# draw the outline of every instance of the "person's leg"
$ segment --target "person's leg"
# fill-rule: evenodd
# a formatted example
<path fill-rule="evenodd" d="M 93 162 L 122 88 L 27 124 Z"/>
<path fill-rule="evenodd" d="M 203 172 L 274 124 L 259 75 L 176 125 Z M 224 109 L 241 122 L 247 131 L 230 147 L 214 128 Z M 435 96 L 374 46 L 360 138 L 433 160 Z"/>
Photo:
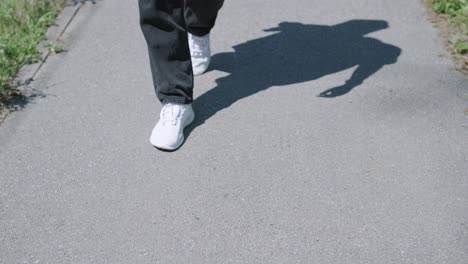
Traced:
<path fill-rule="evenodd" d="M 188 32 L 196 36 L 203 36 L 207 35 L 214 26 L 218 12 L 221 8 L 223 4 L 224 0 L 185 0 L 185 9 L 184 14 Z"/>
<path fill-rule="evenodd" d="M 186 28 L 184 14 L 184 0 L 139 0 L 140 14 L 140 24 L 148 46 L 151 68 L 155 90 L 158 98 L 163 104 L 161 111 L 159 120 L 153 129 L 150 137 L 150 141 L 152 145 L 160 149 L 167 150 L 174 150 L 181 146 L 184 140 L 183 129 L 194 120 L 194 114 L 191 104 L 193 100 L 193 75 L 191 63 L 191 56 L 188 41 L 188 34 Z"/>
<path fill-rule="evenodd" d="M 208 33 L 214 24 L 217 12 L 221 5 L 210 6 L 210 2 L 215 0 L 139 0 L 141 27 L 148 45 L 151 67 L 156 94 L 163 105 L 161 110 L 160 119 L 152 131 L 150 141 L 155 147 L 165 150 L 175 150 L 181 146 L 184 141 L 183 129 L 194 120 L 194 113 L 191 104 L 193 100 L 193 72 L 192 63 L 195 59 L 191 55 L 191 49 L 189 45 L 186 20 L 186 13 L 196 34 Z M 205 13 L 204 8 L 209 11 Z M 185 7 L 188 2 L 189 7 Z"/>
<path fill-rule="evenodd" d="M 139 0 L 140 20 L 140 24 L 148 46 L 151 68 L 155 90 L 158 98 L 163 103 L 188 104 L 192 102 L 193 90 L 193 76 L 191 64 L 191 57 L 188 43 L 184 13 L 184 0 Z"/>

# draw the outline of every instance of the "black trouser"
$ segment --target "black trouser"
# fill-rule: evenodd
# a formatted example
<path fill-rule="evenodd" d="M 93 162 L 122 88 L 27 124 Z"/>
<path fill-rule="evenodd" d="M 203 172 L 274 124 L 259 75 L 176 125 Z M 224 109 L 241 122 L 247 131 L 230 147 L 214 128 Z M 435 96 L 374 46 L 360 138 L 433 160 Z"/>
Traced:
<path fill-rule="evenodd" d="M 140 24 L 148 46 L 151 68 L 155 90 L 158 98 L 163 103 L 168 103 L 187 104 L 192 102 L 193 98 L 193 74 L 187 32 L 197 36 L 203 36 L 209 33 L 215 23 L 216 17 L 219 10 L 223 4 L 223 0 L 139 0 L 140 18 Z"/>

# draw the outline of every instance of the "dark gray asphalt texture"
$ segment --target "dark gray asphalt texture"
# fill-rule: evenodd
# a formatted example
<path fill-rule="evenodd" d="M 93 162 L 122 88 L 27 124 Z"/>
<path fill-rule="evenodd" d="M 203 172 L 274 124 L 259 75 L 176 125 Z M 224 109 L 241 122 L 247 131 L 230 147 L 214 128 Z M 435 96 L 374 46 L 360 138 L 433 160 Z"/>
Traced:
<path fill-rule="evenodd" d="M 38 95 L 21 110 L 10 115 L 0 128 L 0 263 L 279 263 L 380 263 L 468 264 L 468 116 L 463 112 L 468 106 L 468 79 L 458 72 L 419 0 L 289 0 L 245 0 L 227 1 L 212 35 L 213 62 L 209 72 L 196 78 L 195 103 L 197 120 L 188 130 L 188 139 L 179 151 L 171 153 L 160 152 L 150 145 L 149 136 L 161 108 L 154 95 L 144 39 L 139 28 L 137 2 L 104 0 L 93 5 L 87 1 L 63 36 L 66 52 L 49 58 L 32 84 Z"/>

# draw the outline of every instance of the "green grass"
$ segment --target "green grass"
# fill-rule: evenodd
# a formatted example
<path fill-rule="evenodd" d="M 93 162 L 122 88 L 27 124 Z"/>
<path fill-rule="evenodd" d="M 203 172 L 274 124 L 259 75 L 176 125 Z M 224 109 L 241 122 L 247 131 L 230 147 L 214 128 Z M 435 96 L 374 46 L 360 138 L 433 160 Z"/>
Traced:
<path fill-rule="evenodd" d="M 12 81 L 18 71 L 23 65 L 36 62 L 40 60 L 40 56 L 37 52 L 36 47 L 43 37 L 46 31 L 47 26 L 51 24 L 63 4 L 63 0 L 0 0 L 0 104 L 4 103 L 7 97 L 8 91 L 12 86 Z"/>
<path fill-rule="evenodd" d="M 453 29 L 452 35 L 453 49 L 455 53 L 464 54 L 468 53 L 468 0 L 432 0 L 430 4 L 431 4 L 433 10 L 438 14 L 445 15 L 449 21 L 450 24 Z"/>

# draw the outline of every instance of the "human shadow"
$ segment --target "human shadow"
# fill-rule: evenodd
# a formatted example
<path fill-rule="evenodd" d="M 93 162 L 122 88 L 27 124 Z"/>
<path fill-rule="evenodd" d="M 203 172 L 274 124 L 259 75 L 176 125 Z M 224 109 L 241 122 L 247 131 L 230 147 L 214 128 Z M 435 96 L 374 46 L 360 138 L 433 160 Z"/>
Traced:
<path fill-rule="evenodd" d="M 230 106 L 237 101 L 274 86 L 282 86 L 310 81 L 357 66 L 351 77 L 343 85 L 327 89 L 319 93 L 318 97 L 329 98 L 345 95 L 387 64 L 395 64 L 401 53 L 401 49 L 366 35 L 373 32 L 388 28 L 388 22 L 380 20 L 352 20 L 339 24 L 330 26 L 324 25 L 307 25 L 299 23 L 286 22 L 280 23 L 278 27 L 264 30 L 273 34 L 246 42 L 233 47 L 235 51 L 217 54 L 212 57 L 212 69 L 223 71 L 230 74 L 216 80 L 217 86 L 206 92 L 194 100 L 194 107 L 197 114 L 196 120 L 188 129 L 188 134 L 218 112 Z"/>

